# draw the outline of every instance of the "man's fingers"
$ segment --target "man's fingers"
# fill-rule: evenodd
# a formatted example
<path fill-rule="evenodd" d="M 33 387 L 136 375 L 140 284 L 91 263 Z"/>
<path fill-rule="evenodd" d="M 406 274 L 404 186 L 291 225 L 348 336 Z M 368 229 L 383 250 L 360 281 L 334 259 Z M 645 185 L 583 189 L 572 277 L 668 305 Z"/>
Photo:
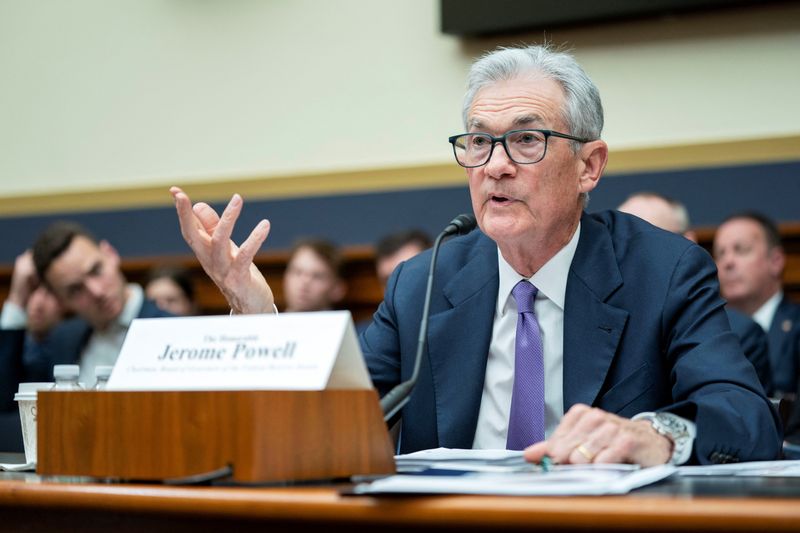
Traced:
<path fill-rule="evenodd" d="M 599 452 L 594 459 L 594 463 L 632 463 L 631 458 L 624 455 L 623 450 L 612 445 Z"/>
<path fill-rule="evenodd" d="M 524 450 L 523 455 L 525 460 L 531 462 L 541 462 L 542 458 L 546 455 L 548 455 L 548 441 L 545 440 L 529 446 Z"/>
<path fill-rule="evenodd" d="M 619 425 L 611 421 L 607 421 L 590 431 L 579 444 L 575 446 L 569 456 L 569 463 L 581 464 L 595 462 L 600 462 L 601 456 L 613 442 L 619 429 Z"/>
<path fill-rule="evenodd" d="M 575 450 L 578 445 L 587 442 L 595 430 L 606 422 L 608 413 L 596 408 L 581 405 L 571 408 L 551 438 L 550 450 L 552 458 L 560 462 L 571 462 L 575 455 Z M 591 450 L 590 453 L 581 454 L 582 458 L 592 457 L 597 450 Z M 576 462 L 591 462 L 591 458 L 583 461 L 579 460 Z"/>
<path fill-rule="evenodd" d="M 241 197 L 235 193 L 232 198 L 221 215 L 217 224 L 211 235 L 211 248 L 210 253 L 213 267 L 222 280 L 226 276 L 237 254 L 238 248 L 231 239 L 232 232 L 241 209 L 242 203 Z"/>
<path fill-rule="evenodd" d="M 209 235 L 213 234 L 219 222 L 220 218 L 219 216 L 213 208 L 204 202 L 199 202 L 193 206 L 193 212 Z"/>
<path fill-rule="evenodd" d="M 200 232 L 205 232 L 200 222 L 196 217 L 192 209 L 191 202 L 188 196 L 179 187 L 172 187 L 170 191 L 174 198 L 182 235 L 188 244 L 194 249 L 195 236 L 203 234 Z"/>
<path fill-rule="evenodd" d="M 270 226 L 269 221 L 265 220 L 261 220 L 253 230 L 246 240 L 242 244 L 234 261 L 234 268 L 238 270 L 244 268 L 249 268 L 249 264 L 251 263 L 263 244 L 269 234 Z"/>
<path fill-rule="evenodd" d="M 550 439 L 558 439 L 572 432 L 573 428 L 579 422 L 586 412 L 591 410 L 590 406 L 583 404 L 574 404 L 565 414 Z"/>
<path fill-rule="evenodd" d="M 242 208 L 243 203 L 240 195 L 234 194 L 222 214 L 212 236 L 213 242 L 218 243 L 226 242 L 230 240 L 234 227 Z"/>

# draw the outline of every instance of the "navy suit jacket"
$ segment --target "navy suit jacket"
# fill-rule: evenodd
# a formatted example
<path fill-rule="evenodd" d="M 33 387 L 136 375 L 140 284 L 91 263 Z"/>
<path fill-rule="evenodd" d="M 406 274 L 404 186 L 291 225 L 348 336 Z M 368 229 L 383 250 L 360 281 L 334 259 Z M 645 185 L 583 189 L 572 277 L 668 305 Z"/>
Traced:
<path fill-rule="evenodd" d="M 784 296 L 777 309 L 769 329 L 768 337 L 770 356 L 770 361 L 773 371 L 773 381 L 776 392 L 785 393 L 798 393 L 798 378 L 800 378 L 800 305 L 791 302 L 788 297 Z"/>
<path fill-rule="evenodd" d="M 563 390 L 565 411 L 577 403 L 585 403 L 628 418 L 643 411 L 667 410 L 696 422 L 698 431 L 691 460 L 702 463 L 776 458 L 781 446 L 780 423 L 728 323 L 719 293 L 715 265 L 704 249 L 679 236 L 658 229 L 630 215 L 610 211 L 583 215 L 578 246 L 568 275 L 564 319 Z M 437 447 L 470 448 L 474 439 L 482 393 L 498 289 L 497 245 L 478 230 L 467 236 L 451 240 L 442 246 L 433 293 L 427 348 L 416 388 L 402 414 L 401 453 Z M 389 281 L 384 300 L 360 340 L 373 381 L 382 394 L 411 375 L 430 256 L 428 251 L 399 266 Z"/>

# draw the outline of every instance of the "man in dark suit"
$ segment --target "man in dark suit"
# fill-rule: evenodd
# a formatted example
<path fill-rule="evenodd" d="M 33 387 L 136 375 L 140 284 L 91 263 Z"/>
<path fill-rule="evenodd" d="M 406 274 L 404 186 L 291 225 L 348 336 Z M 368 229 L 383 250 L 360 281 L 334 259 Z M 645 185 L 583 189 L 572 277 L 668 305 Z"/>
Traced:
<path fill-rule="evenodd" d="M 403 413 L 400 449 L 404 452 L 437 446 L 526 448 L 525 457 L 536 462 L 546 455 L 560 463 L 627 462 L 648 465 L 694 461 L 703 463 L 776 458 L 780 449 L 779 422 L 728 324 L 711 259 L 696 245 L 629 216 L 616 213 L 584 214 L 587 195 L 597 184 L 607 162 L 608 146 L 601 140 L 602 108 L 596 87 L 571 56 L 541 47 L 502 49 L 480 59 L 471 69 L 464 109 L 465 133 L 450 138 L 458 164 L 466 167 L 473 208 L 481 230 L 443 245 L 432 301 L 428 348 L 418 384 Z M 213 280 L 222 290 L 235 313 L 268 312 L 274 308 L 271 290 L 251 261 L 269 231 L 269 222 L 262 220 L 239 247 L 229 237 L 243 205 L 236 194 L 220 217 L 207 204 L 194 205 L 182 190 L 173 187 L 182 233 Z M 411 374 L 430 254 L 426 252 L 399 266 L 389 281 L 383 303 L 360 341 L 375 385 L 382 393 Z"/>
<path fill-rule="evenodd" d="M 684 205 L 676 199 L 652 192 L 638 192 L 630 195 L 618 208 L 619 211 L 634 215 L 662 229 L 682 235 L 693 242 L 697 242 L 696 235 L 691 229 L 688 211 Z M 767 336 L 758 324 L 746 315 L 726 306 L 726 310 L 731 328 L 739 340 L 746 357 L 753 365 L 766 394 L 773 395 L 772 374 L 770 363 Z"/>
<path fill-rule="evenodd" d="M 94 367 L 100 365 L 114 365 L 127 330 L 134 318 L 171 316 L 145 299 L 141 286 L 127 283 L 120 269 L 119 255 L 107 241 L 98 241 L 79 225 L 66 222 L 57 222 L 46 229 L 38 238 L 33 248 L 32 261 L 36 268 L 15 268 L 9 296 L 4 304 L 0 321 L 0 360 L 4 374 L 0 387 L 2 405 L 13 419 L 16 415 L 12 400 L 19 382 L 52 381 L 52 367 L 56 364 L 79 364 L 81 368 L 81 381 L 91 388 L 94 382 Z M 26 339 L 27 316 L 25 310 L 32 291 L 37 287 L 39 280 L 55 296 L 63 307 L 76 315 L 53 328 L 46 337 L 34 343 L 30 338 Z M 8 427 L 15 427 L 13 420 Z"/>
<path fill-rule="evenodd" d="M 767 332 L 774 386 L 776 395 L 796 395 L 800 370 L 800 306 L 789 300 L 782 290 L 782 277 L 785 264 L 785 256 L 777 227 L 771 220 L 759 213 L 747 212 L 728 217 L 719 227 L 714 238 L 713 252 L 719 273 L 721 293 L 728 301 L 730 306 L 750 316 Z"/>

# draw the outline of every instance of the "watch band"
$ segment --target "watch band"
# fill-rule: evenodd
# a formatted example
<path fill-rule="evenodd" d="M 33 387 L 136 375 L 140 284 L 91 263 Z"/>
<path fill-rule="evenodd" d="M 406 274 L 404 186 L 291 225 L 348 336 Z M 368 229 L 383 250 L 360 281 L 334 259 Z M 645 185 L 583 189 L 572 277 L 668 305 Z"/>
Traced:
<path fill-rule="evenodd" d="M 631 420 L 648 420 L 659 434 L 666 436 L 673 442 L 673 447 L 672 454 L 668 462 L 675 465 L 684 464 L 690 458 L 696 433 L 695 425 L 692 422 L 672 413 L 666 412 L 644 412 L 634 416 Z"/>

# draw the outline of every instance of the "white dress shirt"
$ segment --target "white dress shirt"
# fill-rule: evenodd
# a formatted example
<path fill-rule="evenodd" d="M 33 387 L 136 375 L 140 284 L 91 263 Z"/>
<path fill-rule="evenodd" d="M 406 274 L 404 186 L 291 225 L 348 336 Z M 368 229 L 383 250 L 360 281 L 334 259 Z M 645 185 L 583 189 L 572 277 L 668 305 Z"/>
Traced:
<path fill-rule="evenodd" d="M 133 320 L 140 314 L 144 299 L 144 295 L 142 287 L 136 284 L 129 284 L 127 288 L 128 296 L 122 311 L 118 317 L 103 331 L 94 330 L 80 357 L 80 381 L 87 388 L 92 388 L 95 383 L 95 367 L 104 365 L 113 366 L 116 361 L 128 330 Z"/>
<path fill-rule="evenodd" d="M 519 280 L 528 279 L 538 290 L 534 305 L 535 314 L 540 328 L 543 344 L 545 380 L 545 436 L 549 437 L 563 416 L 563 332 L 565 295 L 569 270 L 579 241 L 580 223 L 571 240 L 530 278 L 526 278 L 514 271 L 498 251 L 499 282 L 492 336 L 487 363 L 485 379 L 473 448 L 490 449 L 505 449 L 514 379 L 516 329 L 518 314 L 516 301 L 510 293 Z"/>
<path fill-rule="evenodd" d="M 783 292 L 780 290 L 770 298 L 752 315 L 752 319 L 761 326 L 764 331 L 768 333 L 769 331 L 778 307 L 783 298 Z"/>
<path fill-rule="evenodd" d="M 27 314 L 25 309 L 14 303 L 8 300 L 6 300 L 3 305 L 2 310 L 0 313 L 0 329 L 26 329 L 27 325 Z"/>

